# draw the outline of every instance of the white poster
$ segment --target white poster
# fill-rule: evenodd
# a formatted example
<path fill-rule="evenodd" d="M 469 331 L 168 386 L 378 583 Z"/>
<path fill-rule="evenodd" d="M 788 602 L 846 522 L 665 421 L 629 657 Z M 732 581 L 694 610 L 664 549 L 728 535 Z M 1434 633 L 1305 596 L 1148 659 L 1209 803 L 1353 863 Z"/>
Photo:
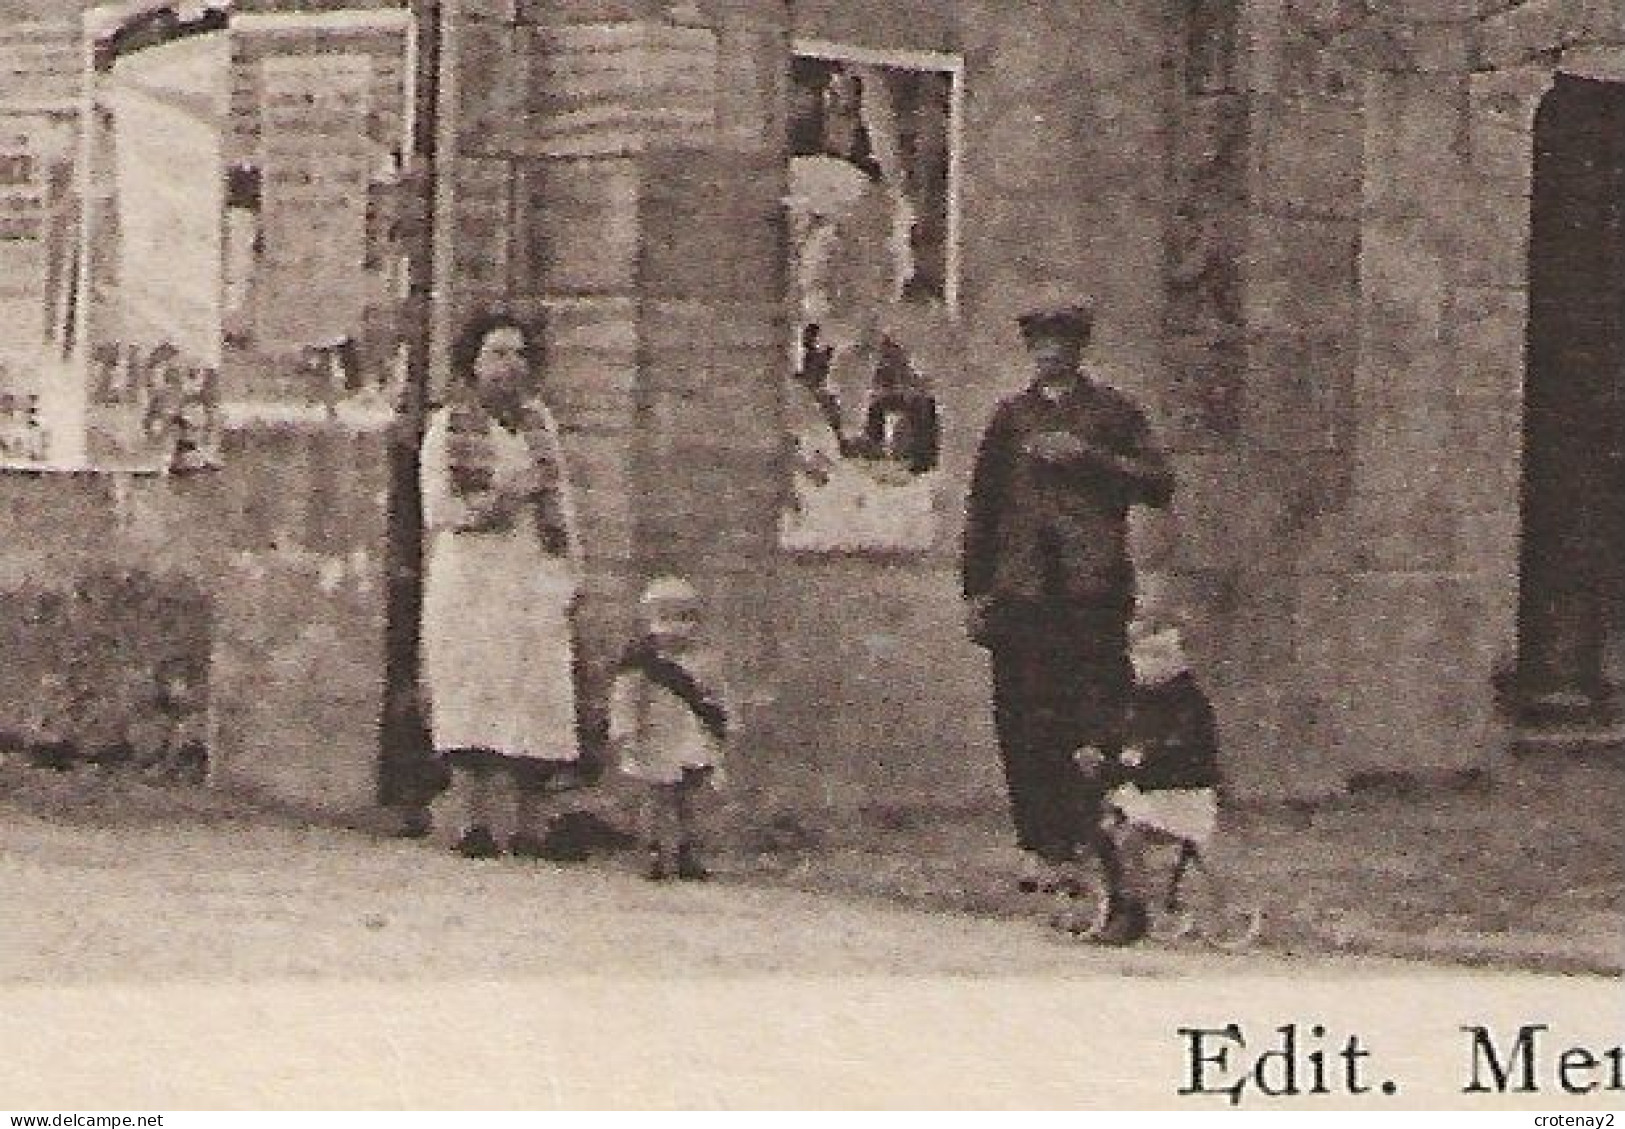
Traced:
<path fill-rule="evenodd" d="M 259 166 L 263 178 L 256 336 L 263 346 L 318 347 L 358 336 L 369 292 L 357 282 L 366 275 L 368 185 L 384 157 L 367 133 L 373 80 L 373 58 L 362 53 L 328 53 L 278 56 L 264 60 L 259 71 L 261 143 Z"/>
<path fill-rule="evenodd" d="M 941 429 L 936 388 L 943 345 L 953 337 L 957 64 L 947 58 L 896 60 L 808 47 L 793 58 L 790 127 L 790 205 L 799 332 L 790 395 L 790 424 L 796 447 L 793 494 L 781 521 L 781 543 L 791 550 L 927 550 L 935 543 Z"/>
<path fill-rule="evenodd" d="M 114 119 L 115 194 L 119 236 L 116 339 L 101 339 L 89 353 L 88 457 L 101 466 L 155 461 L 174 470 L 200 469 L 218 462 L 218 385 L 222 343 L 224 170 L 221 121 L 207 106 L 136 81 L 119 81 L 117 73 L 105 96 Z"/>
<path fill-rule="evenodd" d="M 53 410 L 53 384 L 46 379 L 45 330 L 53 283 L 48 243 L 53 230 L 63 163 L 70 139 L 66 122 L 44 114 L 0 112 L 0 321 L 7 329 L 0 337 L 0 465 L 49 465 L 56 460 L 61 421 Z"/>

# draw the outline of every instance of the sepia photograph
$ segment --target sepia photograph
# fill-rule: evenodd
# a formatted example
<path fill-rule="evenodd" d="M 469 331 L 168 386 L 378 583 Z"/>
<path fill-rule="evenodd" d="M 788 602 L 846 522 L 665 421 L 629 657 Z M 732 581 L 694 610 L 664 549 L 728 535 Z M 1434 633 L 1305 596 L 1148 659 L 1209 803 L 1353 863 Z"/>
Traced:
<path fill-rule="evenodd" d="M 1600 1127 L 1625 1100 L 1625 8 L 1591 0 L 0 0 L 0 1104 L 18 1125 L 184 1125 L 187 1111 L 887 1110 L 1508 1111 Z"/>

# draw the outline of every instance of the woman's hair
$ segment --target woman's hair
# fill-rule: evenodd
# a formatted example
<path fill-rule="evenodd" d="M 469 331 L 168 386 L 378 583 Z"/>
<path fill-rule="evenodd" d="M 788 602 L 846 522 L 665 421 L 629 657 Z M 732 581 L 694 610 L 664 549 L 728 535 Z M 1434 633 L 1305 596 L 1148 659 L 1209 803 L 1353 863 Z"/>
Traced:
<path fill-rule="evenodd" d="M 450 368 L 454 384 L 468 384 L 473 381 L 474 365 L 487 337 L 497 329 L 510 328 L 518 330 L 524 339 L 526 360 L 534 367 L 538 359 L 539 348 L 537 331 L 521 317 L 504 312 L 488 312 L 471 317 L 453 343 L 450 356 Z"/>

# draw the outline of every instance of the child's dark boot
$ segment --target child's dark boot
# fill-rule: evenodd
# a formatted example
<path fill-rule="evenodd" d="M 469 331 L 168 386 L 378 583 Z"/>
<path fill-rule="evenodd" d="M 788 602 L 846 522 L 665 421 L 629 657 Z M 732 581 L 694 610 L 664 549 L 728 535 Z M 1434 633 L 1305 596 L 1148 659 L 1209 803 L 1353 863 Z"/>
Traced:
<path fill-rule="evenodd" d="M 676 872 L 678 877 L 685 880 L 702 881 L 711 878 L 711 872 L 700 860 L 697 849 L 692 843 L 684 843 L 679 848 L 676 860 Z"/>
<path fill-rule="evenodd" d="M 678 871 L 676 861 L 668 850 L 657 845 L 652 847 L 649 852 L 647 865 L 643 876 L 650 881 L 663 881 L 676 876 Z"/>
<path fill-rule="evenodd" d="M 456 852 L 466 858 L 475 859 L 493 859 L 501 856 L 502 851 L 490 829 L 482 825 L 477 825 L 467 828 L 456 845 Z"/>

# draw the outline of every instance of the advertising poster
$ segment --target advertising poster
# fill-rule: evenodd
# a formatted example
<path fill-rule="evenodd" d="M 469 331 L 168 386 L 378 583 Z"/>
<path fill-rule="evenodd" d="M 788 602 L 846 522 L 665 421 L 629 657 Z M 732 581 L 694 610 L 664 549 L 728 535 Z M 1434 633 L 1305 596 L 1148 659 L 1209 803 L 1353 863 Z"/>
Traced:
<path fill-rule="evenodd" d="M 928 65 L 862 61 L 806 50 L 792 61 L 789 202 L 794 260 L 792 274 L 797 325 L 789 417 L 795 445 L 794 490 L 780 527 L 784 548 L 813 551 L 930 549 L 937 535 L 935 499 L 942 435 L 936 392 L 936 351 L 952 331 L 955 98 L 956 71 L 947 59 Z"/>

